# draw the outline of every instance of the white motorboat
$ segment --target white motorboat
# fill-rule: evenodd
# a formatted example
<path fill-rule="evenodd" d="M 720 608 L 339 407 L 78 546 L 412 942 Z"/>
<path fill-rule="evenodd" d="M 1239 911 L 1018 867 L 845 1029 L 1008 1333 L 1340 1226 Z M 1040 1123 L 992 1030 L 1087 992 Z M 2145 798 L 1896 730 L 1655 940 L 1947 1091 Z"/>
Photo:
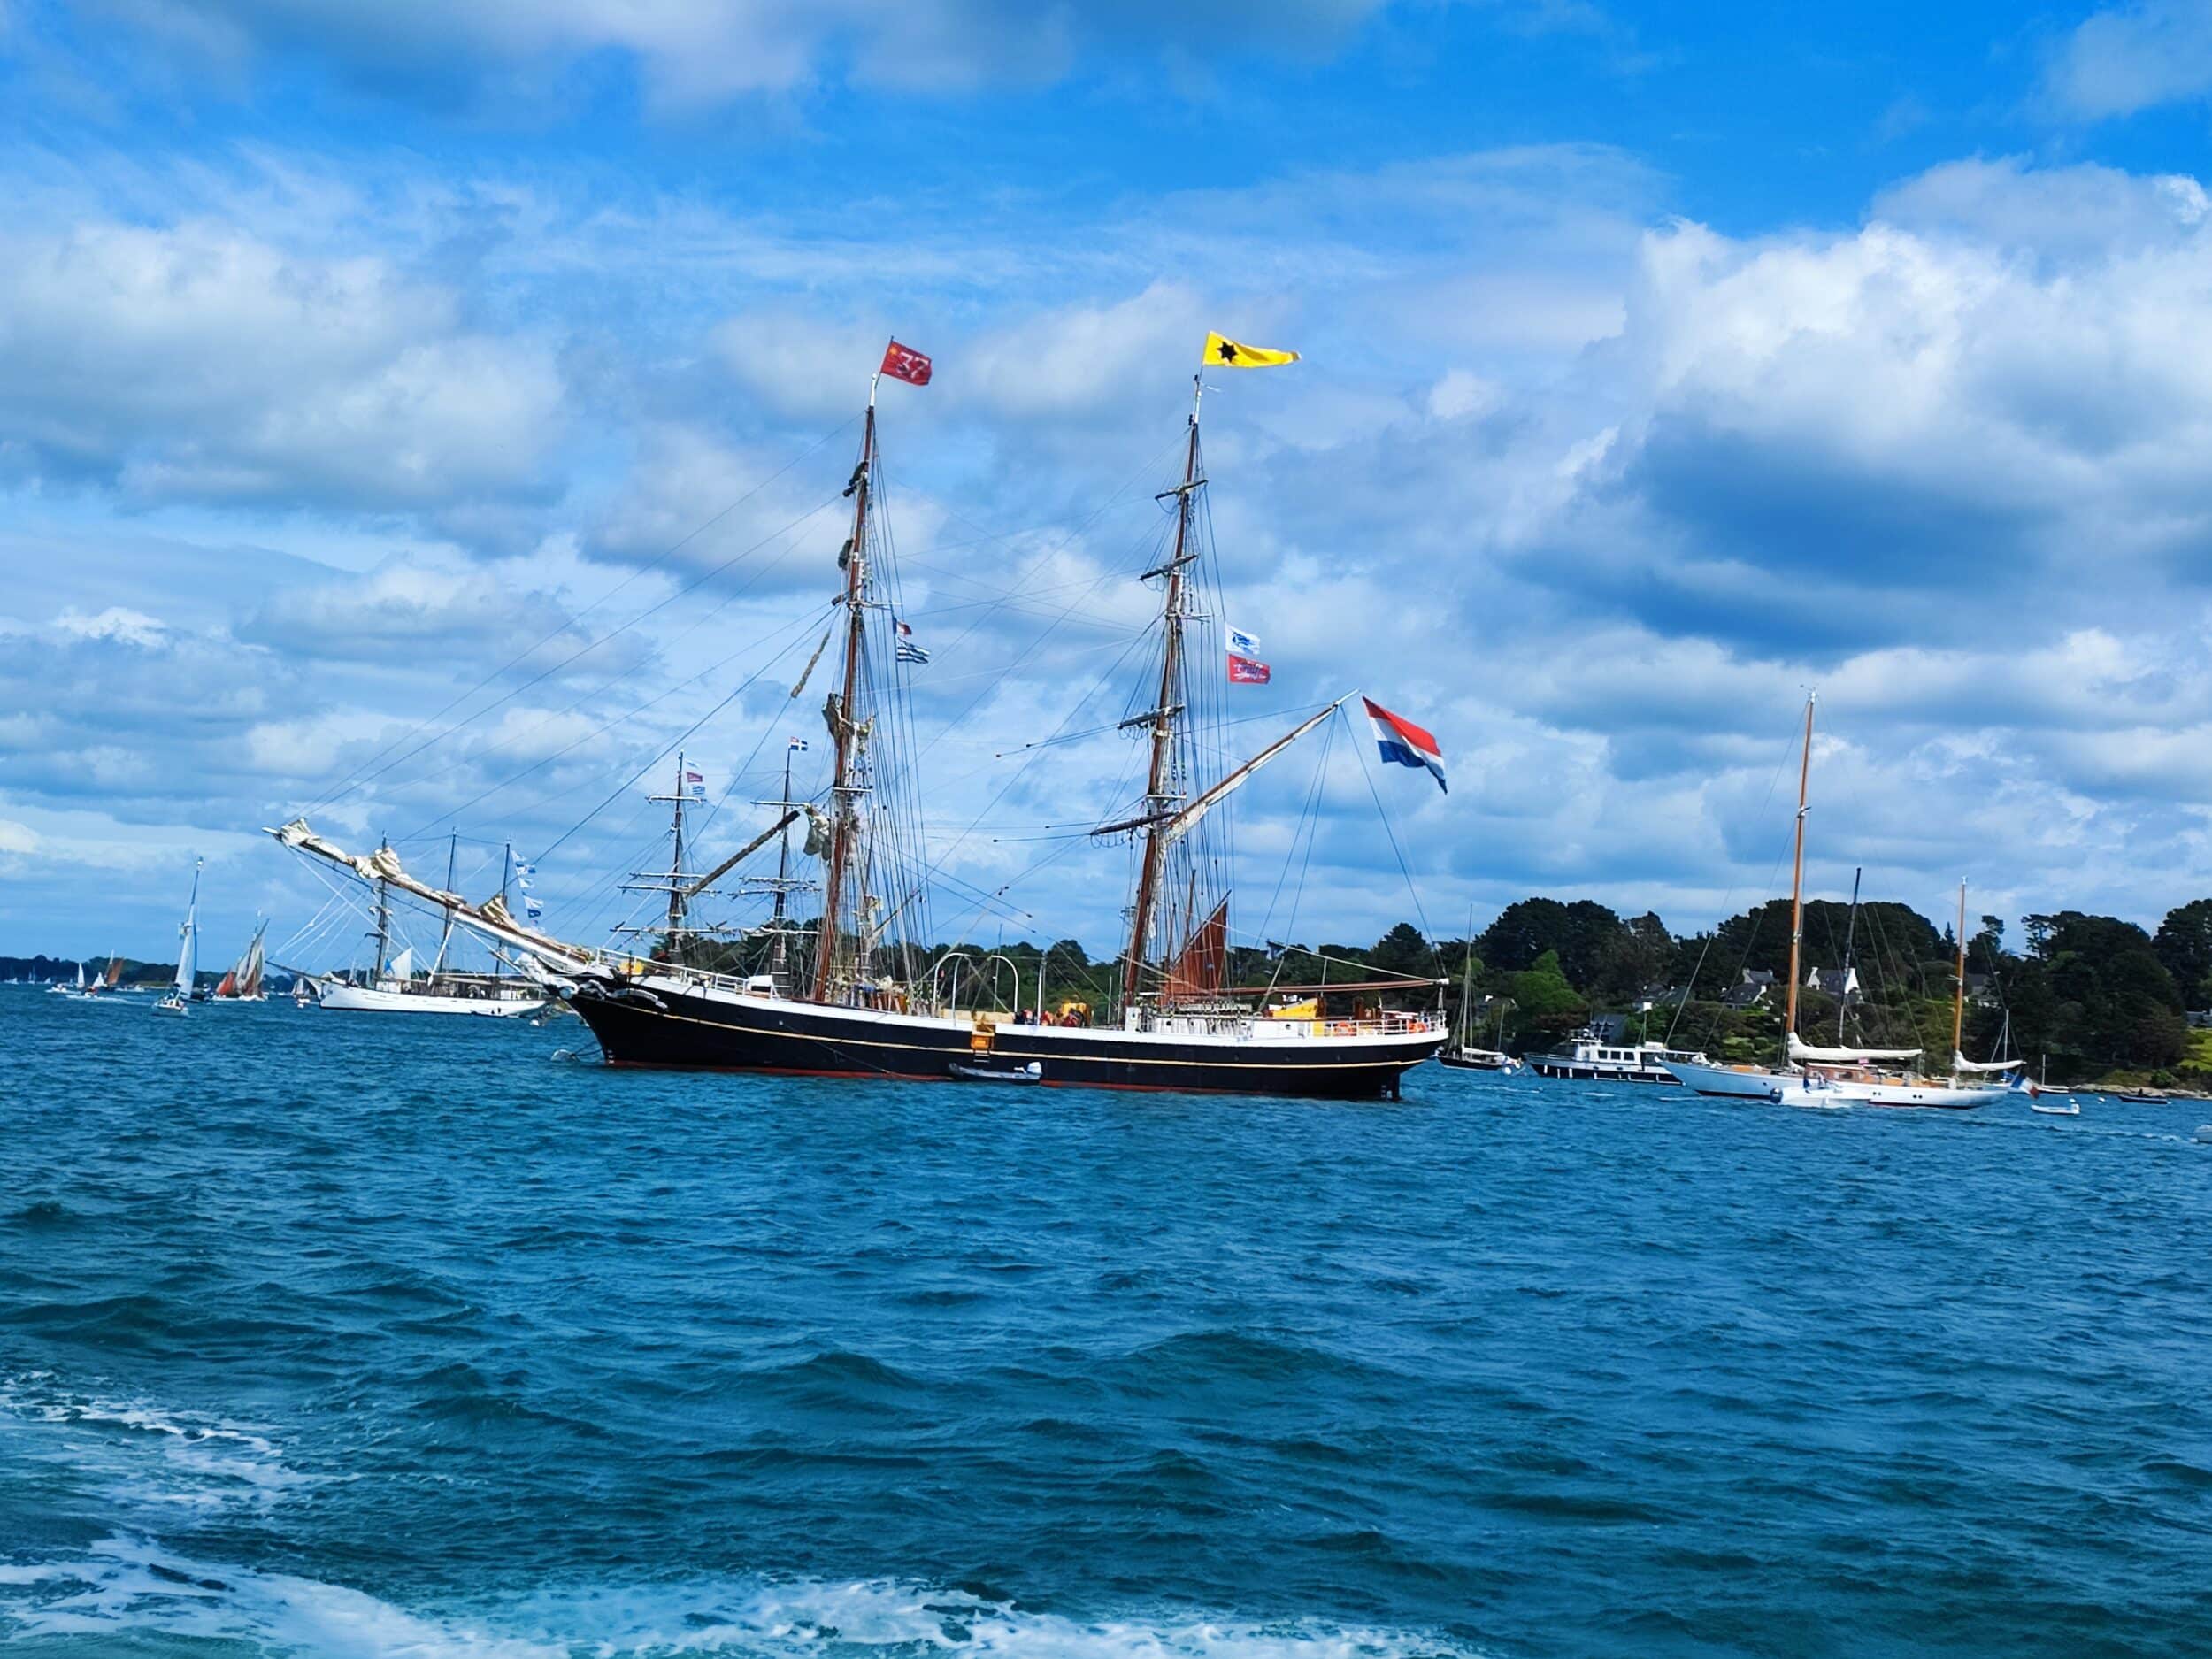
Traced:
<path fill-rule="evenodd" d="M 1666 1084 L 1678 1080 L 1675 1066 L 1701 1067 L 1709 1064 L 1702 1053 L 1668 1048 L 1663 1042 L 1648 1042 L 1634 1045 L 1609 1043 L 1586 1028 L 1558 1049 L 1528 1054 L 1524 1058 L 1527 1066 L 1547 1078 L 1594 1080 L 1619 1080 Z"/>

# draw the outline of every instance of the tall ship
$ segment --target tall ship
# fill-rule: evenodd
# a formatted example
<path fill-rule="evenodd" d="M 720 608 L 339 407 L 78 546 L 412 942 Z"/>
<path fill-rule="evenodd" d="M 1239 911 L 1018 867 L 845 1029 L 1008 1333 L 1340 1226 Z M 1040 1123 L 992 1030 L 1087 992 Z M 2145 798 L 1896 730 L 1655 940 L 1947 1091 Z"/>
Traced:
<path fill-rule="evenodd" d="M 536 1014 L 549 1005 L 550 993 L 526 978 L 449 970 L 447 958 L 462 904 L 440 902 L 442 923 L 438 951 L 427 972 L 417 974 L 412 946 L 393 952 L 391 879 L 371 874 L 373 960 L 365 976 L 319 976 L 314 979 L 312 997 L 324 1010 L 342 1013 L 380 1013 L 509 1018 Z M 453 886 L 455 841 L 449 844 L 447 888 Z M 387 846 L 379 854 L 398 866 Z"/>
<path fill-rule="evenodd" d="M 1236 984 L 1231 970 L 1231 851 L 1223 807 L 1259 770 L 1345 709 L 1340 696 L 1236 765 L 1222 768 L 1223 683 L 1248 683 L 1266 668 L 1235 654 L 1248 638 L 1231 632 L 1225 682 L 1200 426 L 1205 370 L 1194 378 L 1178 481 L 1159 494 L 1164 525 L 1141 581 L 1157 587 L 1147 664 L 1118 725 L 1142 745 L 1143 789 L 1090 835 L 1130 848 L 1132 889 L 1109 1005 L 1049 1010 L 1043 986 L 1027 1006 L 984 1005 L 977 979 L 926 945 L 930 859 L 922 838 L 907 674 L 927 659 L 895 610 L 900 584 L 883 523 L 877 393 L 883 376 L 926 385 L 929 359 L 894 342 L 869 387 L 833 612 L 836 649 L 820 713 L 831 760 L 826 789 L 799 801 L 787 786 L 764 831 L 709 871 L 687 866 L 679 759 L 675 851 L 664 877 L 633 879 L 662 908 L 653 944 L 634 953 L 566 942 L 518 920 L 502 895 L 477 905 L 411 876 L 388 846 L 357 856 L 316 833 L 303 818 L 270 832 L 284 845 L 433 906 L 498 943 L 585 1019 L 611 1064 L 863 1078 L 1002 1080 L 1115 1088 L 1395 1099 L 1405 1071 L 1433 1056 L 1447 1041 L 1442 979 L 1380 973 L 1311 983 Z M 733 972 L 729 950 L 698 949 L 690 913 L 740 863 L 773 842 L 780 858 L 763 957 Z M 1444 774 L 1434 737 L 1371 702 L 1364 706 L 1383 760 Z M 1210 335 L 1207 366 L 1248 368 L 1295 360 Z M 811 925 L 794 924 L 786 901 L 803 889 L 819 895 Z M 812 873 L 791 875 L 795 828 Z"/>

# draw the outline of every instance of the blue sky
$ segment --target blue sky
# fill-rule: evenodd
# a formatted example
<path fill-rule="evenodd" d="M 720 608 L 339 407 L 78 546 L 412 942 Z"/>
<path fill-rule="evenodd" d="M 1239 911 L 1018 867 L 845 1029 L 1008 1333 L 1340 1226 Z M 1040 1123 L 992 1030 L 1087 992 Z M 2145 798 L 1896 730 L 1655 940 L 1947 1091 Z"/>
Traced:
<path fill-rule="evenodd" d="M 1125 646 L 1145 602 L 1126 582 L 1207 326 L 1307 354 L 1209 400 L 1208 445 L 1226 603 L 1276 661 L 1250 731 L 1357 685 L 1435 726 L 1454 771 L 1448 798 L 1387 780 L 1427 919 L 1441 932 L 1532 890 L 1653 906 L 1685 931 L 1770 891 L 1786 819 L 1771 795 L 1804 687 L 1824 692 L 1812 879 L 1938 909 L 1960 875 L 2004 915 L 2074 902 L 2147 919 L 2211 888 L 2212 681 L 2201 646 L 2210 593 L 2212 228 L 2205 190 L 2212 7 L 1825 8 L 1222 0 L 1058 8 L 979 0 L 334 5 L 315 0 L 0 2 L 0 950 L 164 952 L 192 852 L 208 856 L 211 950 L 265 909 L 283 939 L 325 895 L 252 832 L 312 804 L 342 836 L 459 832 L 541 852 L 553 919 L 585 934 L 611 920 L 609 876 L 650 849 L 654 816 L 625 781 L 710 708 L 727 705 L 687 742 L 740 804 L 794 714 L 761 663 L 800 637 L 833 575 L 834 513 L 867 371 L 891 331 L 936 355 L 936 383 L 886 394 L 885 435 L 910 610 L 942 648 L 917 692 L 949 892 L 1016 885 L 995 906 L 941 901 L 936 931 L 1111 938 L 1126 871 L 1118 853 L 1033 860 L 1071 807 L 1110 809 L 1126 756 L 1108 738 L 1006 771 L 1008 739 L 1056 728 Z M 1366 939 L 1411 908 L 1359 772 L 1327 771 L 1301 933 Z M 1249 794 L 1246 891 L 1271 890 L 1313 772 L 1288 766 Z M 423 754 L 327 800 L 394 736 L 428 718 Z M 449 734 L 452 698 L 518 657 Z"/>

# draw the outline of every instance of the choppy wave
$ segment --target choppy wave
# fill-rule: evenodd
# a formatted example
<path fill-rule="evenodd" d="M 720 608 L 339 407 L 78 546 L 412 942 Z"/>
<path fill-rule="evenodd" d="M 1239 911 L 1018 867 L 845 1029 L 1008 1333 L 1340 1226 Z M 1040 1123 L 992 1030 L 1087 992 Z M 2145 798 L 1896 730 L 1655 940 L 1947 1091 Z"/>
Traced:
<path fill-rule="evenodd" d="M 758 1580 L 544 1593 L 486 1609 L 414 1610 L 346 1586 L 184 1558 L 139 1538 L 104 1539 L 78 1560 L 0 1568 L 0 1633 L 13 1637 L 164 1637 L 237 1643 L 257 1654 L 329 1655 L 333 1659 L 405 1655 L 408 1659 L 572 1659 L 580 1655 L 664 1659 L 692 1654 L 852 1659 L 948 1654 L 1062 1659 L 1457 1659 L 1476 1650 L 1423 1633 L 1380 1629 L 1267 1624 L 1180 1615 L 1090 1619 L 1021 1609 L 956 1589 L 895 1581 Z"/>

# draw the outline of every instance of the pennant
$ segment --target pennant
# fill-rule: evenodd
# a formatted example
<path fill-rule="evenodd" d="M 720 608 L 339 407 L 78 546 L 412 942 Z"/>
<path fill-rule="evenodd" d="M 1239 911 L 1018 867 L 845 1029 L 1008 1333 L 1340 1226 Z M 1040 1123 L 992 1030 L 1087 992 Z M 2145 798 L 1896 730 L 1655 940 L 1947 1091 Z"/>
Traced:
<path fill-rule="evenodd" d="M 1380 707 L 1371 699 L 1362 698 L 1384 762 L 1425 769 L 1434 777 L 1440 789 L 1448 790 L 1440 748 L 1432 734 L 1415 724 Z"/>
<path fill-rule="evenodd" d="M 1210 331 L 1207 337 L 1204 356 L 1206 365 L 1251 368 L 1284 365 L 1299 361 L 1299 353 L 1293 351 L 1247 346 Z"/>
<path fill-rule="evenodd" d="M 902 345 L 894 339 L 889 342 L 879 373 L 918 387 L 930 384 L 933 366 L 930 357 Z"/>

